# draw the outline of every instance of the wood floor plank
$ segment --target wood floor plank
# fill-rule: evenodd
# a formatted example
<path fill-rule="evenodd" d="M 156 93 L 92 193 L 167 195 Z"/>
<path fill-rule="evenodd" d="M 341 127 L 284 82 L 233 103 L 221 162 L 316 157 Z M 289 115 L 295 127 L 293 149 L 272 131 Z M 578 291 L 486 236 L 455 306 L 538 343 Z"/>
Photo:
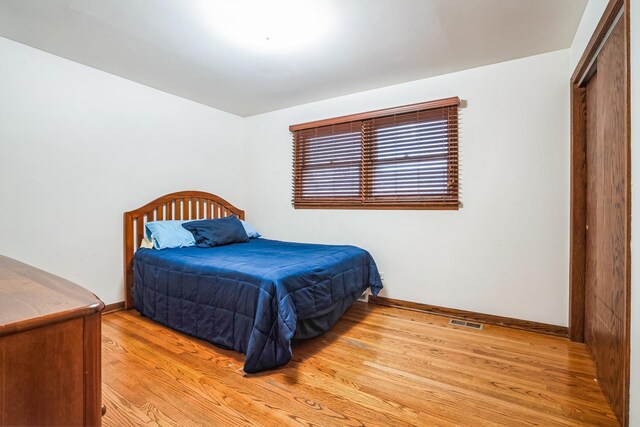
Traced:
<path fill-rule="evenodd" d="M 185 369 L 191 370 L 190 376 L 198 376 L 200 380 L 200 387 L 210 387 L 207 393 L 214 393 L 211 387 L 222 386 L 229 397 L 236 397 L 235 402 L 227 400 L 225 403 L 231 408 L 237 406 L 238 395 L 247 394 L 247 384 L 254 393 L 259 389 L 260 392 L 250 396 L 253 406 L 248 408 L 242 407 L 241 412 L 245 414 L 254 407 L 264 407 L 264 411 L 269 411 L 273 419 L 282 414 L 285 424 L 291 414 L 282 408 L 298 407 L 295 415 L 296 421 L 306 425 L 326 425 L 326 423 L 317 424 L 313 419 L 317 417 L 318 409 L 325 410 L 317 404 L 309 410 L 310 399 L 301 399 L 298 393 L 294 401 L 290 400 L 290 396 L 278 396 L 269 384 L 264 382 L 251 384 L 246 378 L 242 378 L 242 373 L 236 368 L 228 369 L 230 365 L 223 361 L 225 365 L 217 367 L 227 369 L 227 373 L 224 377 L 218 377 L 213 381 L 209 383 L 207 378 L 202 377 L 220 358 L 205 360 L 194 357 L 193 353 L 184 352 L 172 363 L 178 365 L 182 363 L 188 368 L 182 368 L 182 374 L 186 373 Z M 145 334 L 144 338 L 139 336 L 129 344 L 130 347 L 153 351 L 156 355 L 165 352 L 164 348 L 155 345 L 151 340 L 157 340 L 159 334 Z M 356 419 L 352 420 L 347 416 L 341 415 L 339 425 L 365 425 Z M 187 388 L 186 392 L 192 394 L 194 398 L 200 397 L 201 390 L 189 388 L 187 384 L 182 384 Z M 271 399 L 267 401 L 259 400 L 255 396 L 270 395 Z M 390 419 L 394 424 L 402 425 L 402 421 Z M 169 376 L 179 376 L 178 372 L 171 372 Z M 335 418 L 337 412 L 333 411 L 334 415 L 330 414 L 329 418 Z M 173 352 L 167 352 L 164 356 L 171 357 Z M 243 425 L 241 421 L 237 421 L 232 425 Z M 177 333 L 165 329 L 169 335 Z M 203 412 L 207 408 L 198 408 L 198 412 Z M 286 372 L 286 368 L 279 371 L 281 375 Z M 197 341 L 187 339 L 186 344 Z M 224 420 L 226 426 L 232 420 Z M 325 408 L 327 413 L 332 412 L 330 408 Z M 152 325 L 151 328 L 161 328 L 161 327 Z M 260 418 L 261 413 L 255 417 Z M 178 339 L 184 341 L 184 337 Z M 109 326 L 104 327 L 108 330 Z"/>
<path fill-rule="evenodd" d="M 395 308 L 356 303 L 332 330 L 314 339 L 293 342 L 293 360 L 283 368 L 249 376 L 242 372 L 244 356 L 212 345 L 164 327 L 132 311 L 120 311 L 103 316 L 103 393 L 107 411 L 103 421 L 105 426 L 151 425 L 166 426 L 241 426 L 245 425 L 304 426 L 449 426 L 542 425 L 551 426 L 618 425 L 594 378 L 594 365 L 585 347 L 562 338 L 491 326 L 479 331 L 449 325 L 447 318 Z"/>
<path fill-rule="evenodd" d="M 461 365 L 454 371 L 451 365 L 443 368 L 431 363 L 423 363 L 414 357 L 410 359 L 410 363 L 398 363 L 398 358 L 376 349 L 375 353 L 364 353 L 365 359 L 364 364 L 374 369 L 396 374 L 394 380 L 399 376 L 413 379 L 420 384 L 427 385 L 431 388 L 440 387 L 450 390 L 462 391 L 468 397 L 481 397 L 484 403 L 498 404 L 505 408 L 509 408 L 512 413 L 520 409 L 534 407 L 537 413 L 543 411 L 550 415 L 559 411 L 558 404 L 540 392 L 536 393 L 529 383 L 521 387 L 513 384 L 508 381 L 502 382 L 498 379 L 487 378 L 479 371 L 472 373 L 460 373 Z M 591 414 L 589 409 L 587 414 L 583 414 L 579 411 L 572 416 L 588 423 L 598 419 L 600 415 L 598 412 Z M 332 358 L 341 351 L 343 357 L 348 357 L 350 352 L 334 348 Z M 571 407 L 563 409 L 570 411 Z M 350 360 L 351 365 L 356 361 Z"/>
<path fill-rule="evenodd" d="M 536 333 L 530 342 L 525 343 L 520 340 L 507 339 L 494 331 L 503 332 L 511 332 L 515 330 L 488 325 L 481 331 L 472 330 L 446 324 L 446 327 L 424 329 L 414 321 L 407 321 L 403 319 L 394 318 L 393 322 L 387 322 L 388 318 L 380 313 L 367 313 L 366 317 L 361 315 L 354 317 L 344 316 L 356 324 L 361 325 L 358 329 L 363 331 L 367 330 L 375 332 L 380 337 L 392 337 L 397 328 L 401 327 L 404 333 L 400 337 L 408 338 L 412 337 L 420 342 L 431 341 L 435 344 L 441 342 L 448 346 L 460 344 L 464 346 L 475 343 L 480 348 L 499 354 L 503 350 L 508 350 L 509 355 L 520 355 L 524 358 L 523 363 L 527 364 L 534 359 L 540 359 L 544 362 L 565 361 L 570 358 L 574 367 L 577 363 L 588 369 L 592 366 L 592 361 L 589 355 L 582 352 L 570 352 L 566 346 L 559 348 L 551 344 L 546 338 L 558 338 Z M 383 331 L 387 329 L 388 334 L 378 333 Z"/>
<path fill-rule="evenodd" d="M 307 365 L 313 365 L 317 371 L 325 372 L 328 377 L 350 385 L 360 392 L 372 391 L 383 396 L 390 394 L 399 402 L 409 407 L 420 408 L 419 419 L 429 419 L 430 423 L 435 419 L 451 422 L 455 425 L 462 425 L 463 421 L 469 421 L 470 414 L 460 414 L 460 404 L 469 404 L 473 397 L 455 392 L 449 387 L 416 388 L 414 380 L 406 380 L 401 376 L 392 376 L 379 369 L 369 370 L 365 376 L 359 374 L 352 369 L 354 365 L 363 362 L 351 359 L 347 360 L 339 358 L 335 353 L 327 356 L 317 353 L 313 358 L 303 362 Z M 474 411 L 474 425 L 513 425 L 513 421 L 519 418 L 513 412 L 506 416 L 490 407 L 483 406 L 484 399 L 479 399 L 479 404 Z M 528 415 L 519 419 L 521 425 L 536 425 Z"/>
<path fill-rule="evenodd" d="M 521 387 L 542 394 L 549 394 L 552 398 L 559 397 L 573 392 L 576 398 L 588 403 L 602 394 L 596 382 L 586 382 L 586 387 L 584 381 L 572 381 L 572 377 L 562 377 L 561 375 L 547 376 L 548 380 L 543 383 L 538 381 L 532 381 L 527 378 L 546 375 L 546 370 L 532 364 L 522 365 L 517 365 L 502 363 L 495 358 L 476 356 L 473 352 L 471 347 L 465 351 L 440 345 L 434 348 L 416 351 L 411 357 L 415 365 L 448 372 L 452 376 L 462 377 L 470 375 L 476 377 L 476 382 L 481 381 L 496 385 L 501 381 L 508 384 L 512 387 Z M 345 338 L 345 345 L 359 347 L 366 351 L 371 351 L 377 354 L 385 354 L 393 360 L 399 360 L 398 353 L 405 354 L 412 350 L 420 350 L 420 346 L 413 340 L 407 342 L 395 337 L 387 338 L 384 343 L 372 338 L 370 334 L 357 335 L 354 331 L 349 338 Z M 329 331 L 326 335 L 339 334 L 339 332 Z M 390 353 L 388 349 L 394 349 Z M 555 379 L 560 376 L 560 380 Z M 465 362 L 461 363 L 462 358 Z"/>
<path fill-rule="evenodd" d="M 513 426 L 513 421 L 518 419 L 520 425 L 528 425 L 530 421 L 534 425 L 539 425 L 545 419 L 536 420 L 539 411 L 531 411 L 528 406 L 511 403 L 513 393 L 509 389 L 502 401 L 499 396 L 495 397 L 495 392 L 478 391 L 475 387 L 465 384 L 461 386 L 461 381 L 451 374 L 448 369 L 438 371 L 433 369 L 434 373 L 428 375 L 411 373 L 409 369 L 389 367 L 369 360 L 357 361 L 350 357 L 348 352 L 340 355 L 335 350 L 330 354 L 316 353 L 313 358 L 326 358 L 327 365 L 332 366 L 343 362 L 345 372 L 349 372 L 349 367 L 359 362 L 374 368 L 367 371 L 366 382 L 375 385 L 377 372 L 383 372 L 385 381 L 378 386 L 383 390 L 398 384 L 405 389 L 397 392 L 406 395 L 414 390 L 423 395 L 429 394 L 430 400 L 439 398 L 438 406 L 439 411 L 443 411 L 450 403 L 454 404 L 453 411 L 459 410 L 460 405 L 475 405 L 474 412 L 477 414 L 485 408 L 490 408 L 486 419 L 496 421 L 501 418 L 499 413 L 509 408 L 509 419 L 512 421 L 505 424 Z M 415 387 L 416 383 L 430 386 L 428 387 Z M 496 388 L 497 393 L 503 393 L 502 389 Z M 428 405 L 429 402 L 422 401 L 422 406 Z M 491 411 L 497 407 L 498 411 Z"/>

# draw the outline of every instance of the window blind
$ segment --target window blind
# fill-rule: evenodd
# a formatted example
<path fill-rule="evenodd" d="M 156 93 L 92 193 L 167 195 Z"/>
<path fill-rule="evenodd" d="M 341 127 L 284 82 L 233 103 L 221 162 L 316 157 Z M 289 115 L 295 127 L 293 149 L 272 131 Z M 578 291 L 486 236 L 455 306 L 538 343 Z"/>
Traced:
<path fill-rule="evenodd" d="M 298 208 L 415 209 L 457 209 L 459 205 L 458 160 L 458 112 L 458 97 L 308 123 L 289 127 L 293 136 L 293 207 Z"/>

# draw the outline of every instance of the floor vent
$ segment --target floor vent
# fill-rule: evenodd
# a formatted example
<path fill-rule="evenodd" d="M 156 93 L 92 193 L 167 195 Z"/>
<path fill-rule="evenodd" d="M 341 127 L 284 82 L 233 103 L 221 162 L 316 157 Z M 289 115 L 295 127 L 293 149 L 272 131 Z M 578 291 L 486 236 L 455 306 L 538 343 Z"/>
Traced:
<path fill-rule="evenodd" d="M 481 330 L 483 329 L 483 325 L 479 323 L 471 322 L 455 319 L 451 319 L 448 323 L 452 325 L 465 327 L 477 330 Z"/>

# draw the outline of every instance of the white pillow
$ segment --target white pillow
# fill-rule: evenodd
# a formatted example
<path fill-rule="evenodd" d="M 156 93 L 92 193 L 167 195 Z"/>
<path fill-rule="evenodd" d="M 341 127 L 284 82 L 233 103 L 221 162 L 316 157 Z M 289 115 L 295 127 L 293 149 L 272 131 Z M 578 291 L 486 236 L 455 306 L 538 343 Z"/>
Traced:
<path fill-rule="evenodd" d="M 154 247 L 153 242 L 148 239 L 146 235 L 145 235 L 138 249 L 141 248 L 153 249 Z"/>

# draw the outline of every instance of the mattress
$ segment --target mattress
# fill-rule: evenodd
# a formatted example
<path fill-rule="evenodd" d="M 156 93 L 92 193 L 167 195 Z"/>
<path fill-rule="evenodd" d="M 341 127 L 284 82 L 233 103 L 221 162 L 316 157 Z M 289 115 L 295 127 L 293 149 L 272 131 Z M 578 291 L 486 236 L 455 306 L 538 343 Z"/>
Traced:
<path fill-rule="evenodd" d="M 291 340 L 295 337 L 312 337 L 330 328 L 353 301 L 369 287 L 375 296 L 382 288 L 381 279 L 374 260 L 367 251 L 353 246 L 323 245 L 284 242 L 259 238 L 248 242 L 210 248 L 195 247 L 159 250 L 139 248 L 134 257 L 134 303 L 140 313 L 162 324 L 220 346 L 246 354 L 244 372 L 251 373 L 272 369 L 287 363 L 292 357 Z"/>

